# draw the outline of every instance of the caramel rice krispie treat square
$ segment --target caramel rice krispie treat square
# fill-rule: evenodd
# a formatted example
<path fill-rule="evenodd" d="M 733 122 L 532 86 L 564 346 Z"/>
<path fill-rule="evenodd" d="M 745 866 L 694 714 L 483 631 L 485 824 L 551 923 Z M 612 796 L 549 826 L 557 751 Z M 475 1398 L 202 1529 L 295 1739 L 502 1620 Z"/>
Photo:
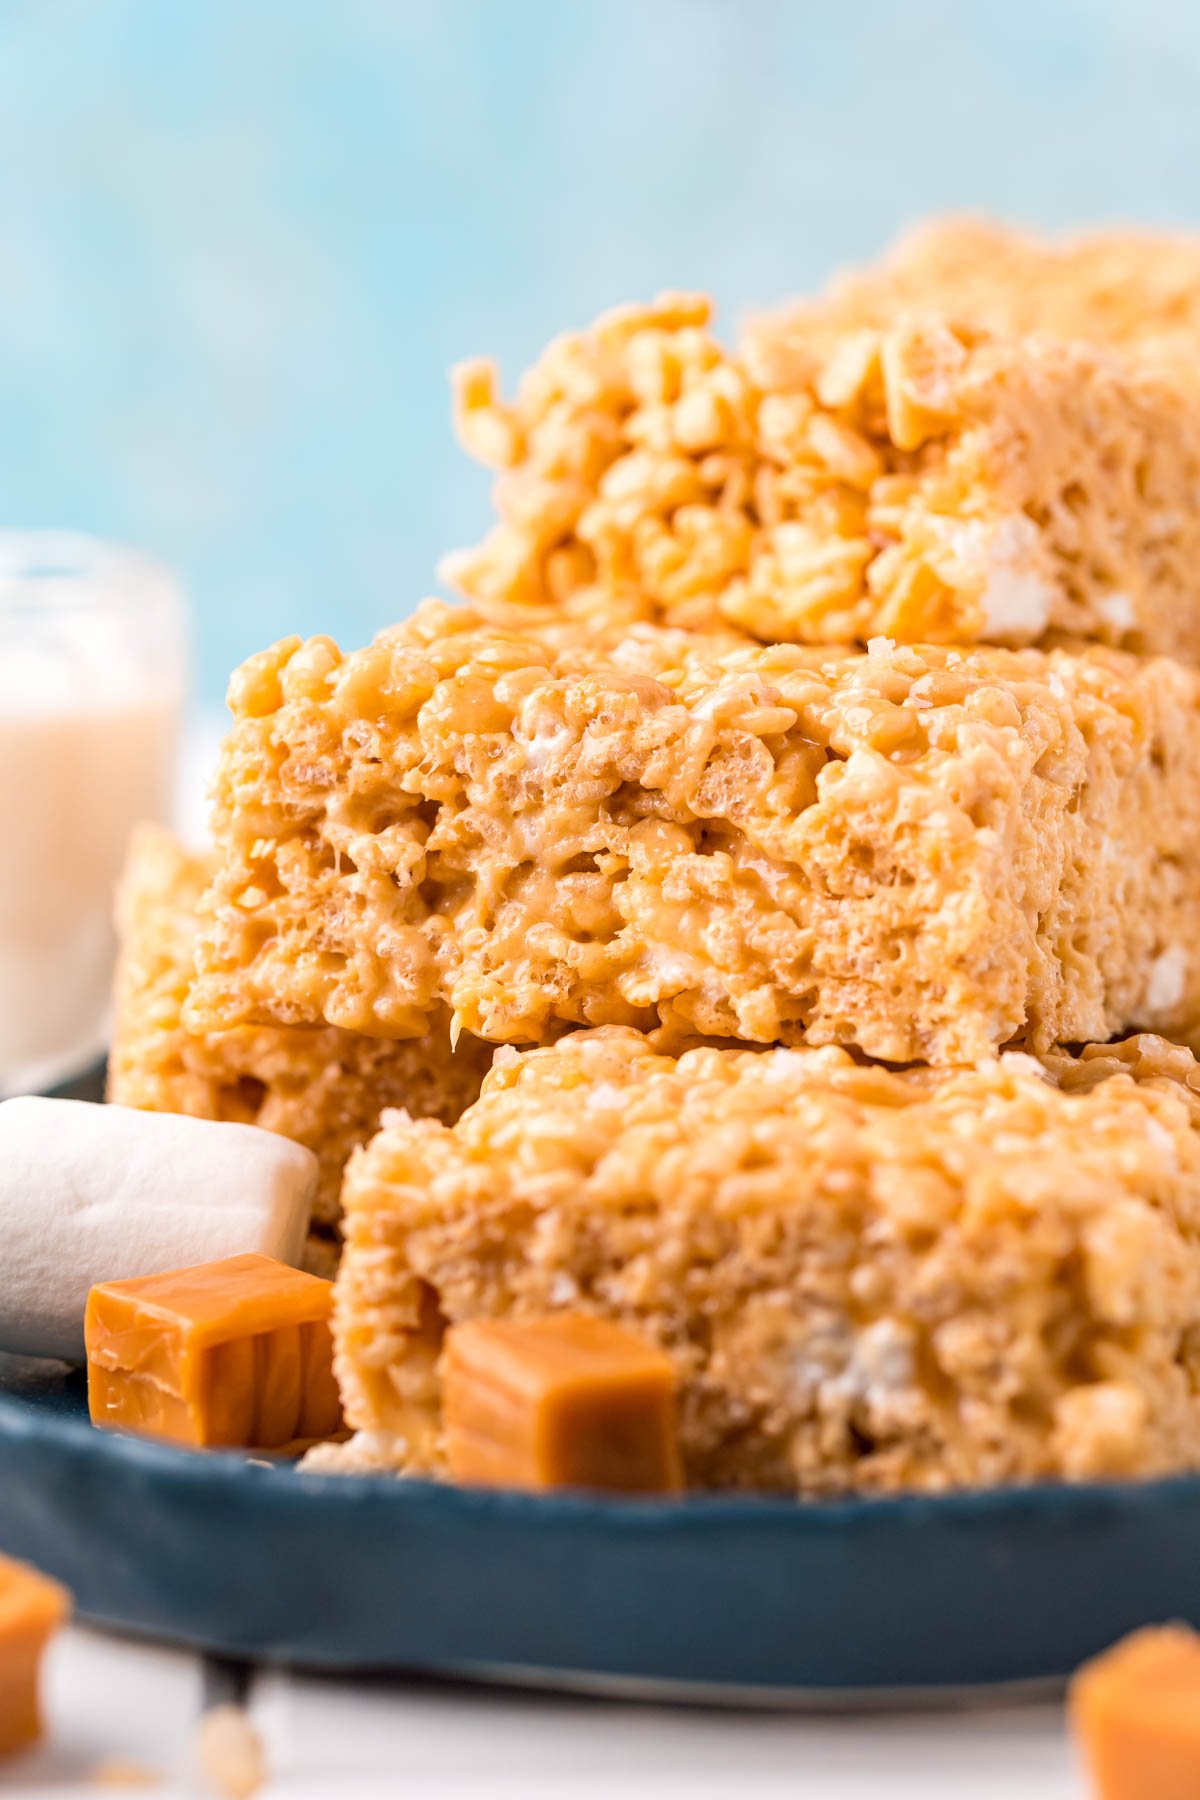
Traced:
<path fill-rule="evenodd" d="M 904 642 L 1034 644 L 1065 634 L 1200 661 L 1200 386 L 1188 356 L 1157 365 L 1112 346 L 993 330 L 938 309 L 908 312 L 887 297 L 852 293 L 795 313 L 776 329 L 758 328 L 731 354 L 712 337 L 706 300 L 682 295 L 609 314 L 552 344 L 508 404 L 498 397 L 492 366 L 473 362 L 458 371 L 455 411 L 465 448 L 500 471 L 494 491 L 499 522 L 481 546 L 446 560 L 445 577 L 500 621 L 547 612 L 593 620 L 642 619 L 700 629 L 734 628 L 764 642 L 863 642 L 880 633 Z"/>
<path fill-rule="evenodd" d="M 969 1062 L 1013 1038 L 1039 1049 L 1148 1026 L 1183 1038 L 1200 1018 L 1200 672 L 1093 647 L 1085 652 L 918 649 L 877 641 L 867 653 L 725 644 L 646 626 L 614 644 L 586 631 L 503 633 L 469 612 L 432 603 L 366 649 L 344 657 L 329 639 L 288 640 L 247 663 L 231 684 L 234 721 L 214 786 L 219 871 L 207 900 L 186 1024 L 194 1032 L 253 1025 L 322 1026 L 395 1039 L 424 1035 L 448 1006 L 455 1027 L 494 1041 L 540 1043 L 573 1025 L 618 1024 L 761 1042 L 840 1042 L 889 1061 Z"/>
<path fill-rule="evenodd" d="M 1028 1479 L 1155 1476 L 1200 1465 L 1200 1072 L 1189 1053 L 1153 1037 L 1043 1060 L 1012 1052 L 973 1070 L 888 1072 L 833 1049 L 695 1049 L 675 1059 L 627 1029 L 579 1033 L 541 1050 L 499 1053 L 479 1100 L 453 1128 L 396 1115 L 349 1164 L 344 1192 L 346 1242 L 335 1294 L 336 1363 L 349 1423 L 362 1435 L 323 1466 L 442 1471 L 440 1352 L 446 1327 L 470 1320 L 587 1313 L 619 1322 L 669 1351 L 679 1370 L 682 1451 L 689 1485 L 794 1490 L 803 1494 L 984 1485 Z"/>
<path fill-rule="evenodd" d="M 1051 239 L 980 218 L 952 217 L 926 221 L 904 231 L 875 264 L 839 274 L 821 296 L 792 301 L 751 321 L 746 338 L 762 345 L 801 340 L 828 327 L 887 329 L 900 315 L 931 311 L 990 332 L 1089 341 L 1116 347 L 1135 357 L 1161 361 L 1195 358 L 1200 342 L 1200 234 L 1110 228 Z"/>
<path fill-rule="evenodd" d="M 319 1156 L 321 1174 L 313 1224 L 327 1236 L 340 1218 L 339 1192 L 343 1167 L 351 1151 L 371 1137 L 385 1108 L 404 1108 L 417 1117 L 436 1117 L 449 1125 L 476 1096 L 493 1051 L 465 1034 L 452 1055 L 444 1013 L 421 1038 L 396 1044 L 327 1028 L 305 1029 L 252 1028 L 220 1033 L 191 1033 L 181 1019 L 191 975 L 199 899 L 212 873 L 210 858 L 190 852 L 165 829 L 145 824 L 134 837 L 118 899 L 118 925 L 121 942 L 108 1094 L 113 1102 L 147 1110 L 255 1124 L 306 1145 Z"/>

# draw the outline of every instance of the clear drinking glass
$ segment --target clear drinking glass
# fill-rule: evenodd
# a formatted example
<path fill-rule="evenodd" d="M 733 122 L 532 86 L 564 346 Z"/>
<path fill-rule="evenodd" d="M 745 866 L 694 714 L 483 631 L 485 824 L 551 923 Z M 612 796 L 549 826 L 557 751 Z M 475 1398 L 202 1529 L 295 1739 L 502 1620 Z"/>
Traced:
<path fill-rule="evenodd" d="M 172 804 L 178 730 L 186 686 L 187 626 L 181 590 L 168 570 L 141 553 L 74 534 L 0 531 L 0 1095 L 39 1089 L 67 1078 L 98 1056 L 105 1041 L 115 949 L 111 898 L 132 827 L 141 819 L 166 820 Z"/>

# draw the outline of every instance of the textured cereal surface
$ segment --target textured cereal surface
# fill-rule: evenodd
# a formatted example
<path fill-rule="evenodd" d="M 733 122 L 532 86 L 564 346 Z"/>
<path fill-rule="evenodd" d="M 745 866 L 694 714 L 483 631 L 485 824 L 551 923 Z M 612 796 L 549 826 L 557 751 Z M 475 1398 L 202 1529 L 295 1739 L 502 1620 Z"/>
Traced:
<path fill-rule="evenodd" d="M 329 1029 L 250 1029 L 196 1034 L 184 1029 L 181 1014 L 191 978 L 199 899 L 212 871 L 207 858 L 189 853 L 169 832 L 147 824 L 136 834 L 119 896 L 118 917 L 121 945 L 109 1079 L 111 1100 L 142 1109 L 254 1124 L 303 1143 L 318 1155 L 322 1172 L 313 1221 L 324 1232 L 337 1223 L 342 1169 L 351 1151 L 373 1134 L 383 1109 L 403 1107 L 418 1117 L 435 1116 L 450 1124 L 476 1096 L 492 1052 L 466 1036 L 452 1057 L 445 1017 L 421 1039 L 396 1045 Z M 316 1237 L 310 1249 L 317 1274 L 333 1274 L 337 1247 Z"/>
<path fill-rule="evenodd" d="M 584 1310 L 621 1321 L 669 1349 L 679 1365 L 684 1460 L 691 1485 L 826 1492 L 953 1487 L 1047 1477 L 1152 1476 L 1200 1465 L 1200 1071 L 1188 1053 L 1149 1036 L 1075 1057 L 1010 1054 L 972 1071 L 895 1073 L 854 1063 L 843 1051 L 698 1049 L 673 1059 L 636 1033 L 620 1029 L 579 1033 L 543 1050 L 501 1052 L 477 1102 L 452 1129 L 395 1116 L 348 1166 L 345 1247 L 335 1295 L 338 1369 L 349 1421 L 361 1435 L 322 1466 L 440 1469 L 439 1346 L 445 1326 L 467 1319 Z"/>
<path fill-rule="evenodd" d="M 964 1062 L 1014 1038 L 1036 1047 L 1103 1039 L 1137 1026 L 1185 1037 L 1200 1015 L 1200 979 L 1194 926 L 1200 883 L 1200 675 L 1183 667 L 1094 648 L 1081 654 L 873 646 L 869 654 L 723 645 L 645 626 L 614 647 L 584 631 L 504 633 L 465 611 L 432 604 L 365 650 L 344 657 L 328 639 L 289 640 L 247 663 L 230 690 L 235 717 L 214 790 L 221 865 L 208 904 L 187 1023 L 204 1032 L 248 1024 L 324 1025 L 396 1039 L 422 1034 L 445 1005 L 459 1027 L 492 1041 L 540 1043 L 572 1025 L 619 1024 L 759 1042 L 841 1042 L 890 1061 Z"/>
<path fill-rule="evenodd" d="M 752 322 L 749 336 L 801 333 L 832 317 L 841 325 L 885 326 L 901 312 L 933 309 L 985 330 L 1107 344 L 1151 361 L 1194 357 L 1200 342 L 1200 234 L 1109 229 L 1051 239 L 980 218 L 952 217 L 927 221 L 905 231 L 876 264 L 841 274 L 816 301 L 797 300 Z"/>
<path fill-rule="evenodd" d="M 735 628 L 765 642 L 850 642 L 884 634 L 904 642 L 1032 644 L 1066 634 L 1200 661 L 1200 605 L 1193 573 L 1200 555 L 1200 389 L 1186 359 L 1135 355 L 1114 324 L 1106 343 L 1081 342 L 1071 314 L 1072 276 L 1060 274 L 1042 320 L 1035 305 L 952 310 L 953 273 L 904 278 L 902 266 L 757 326 L 732 353 L 716 342 L 703 297 L 667 296 L 650 306 L 624 308 L 554 342 L 506 403 L 490 365 L 476 361 L 458 371 L 455 408 L 464 447 L 499 471 L 494 494 L 499 521 L 482 546 L 447 559 L 446 576 L 498 620 L 548 611 L 585 619 L 643 619 L 700 629 Z M 1001 296 L 1022 279 L 1021 258 L 1000 233 L 952 238 L 941 260 L 979 268 L 978 287 Z M 1079 324 L 1103 313 L 1105 258 L 1133 267 L 1133 251 L 1099 240 Z M 1178 256 L 1195 265 L 1200 249 L 1185 243 Z"/>

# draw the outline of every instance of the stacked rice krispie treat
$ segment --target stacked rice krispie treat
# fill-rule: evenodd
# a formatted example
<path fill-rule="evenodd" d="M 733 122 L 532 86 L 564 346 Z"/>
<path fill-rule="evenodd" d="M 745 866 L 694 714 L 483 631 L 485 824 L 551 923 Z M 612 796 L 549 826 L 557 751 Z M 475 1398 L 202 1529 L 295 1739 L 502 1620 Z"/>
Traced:
<path fill-rule="evenodd" d="M 1200 1466 L 1200 1025 L 1200 379 L 1200 245 L 1108 235 L 1058 246 L 966 223 L 928 231 L 825 295 L 755 322 L 731 352 L 712 336 L 706 302 L 679 296 L 612 314 L 552 345 L 509 404 L 484 363 L 459 371 L 456 408 L 465 445 L 498 468 L 495 528 L 446 566 L 468 604 L 430 602 L 361 651 L 292 638 L 249 660 L 230 687 L 234 720 L 214 786 L 215 861 L 198 928 L 190 898 L 184 974 L 167 978 L 172 1080 L 250 1093 L 264 1123 L 277 1094 L 258 1059 L 305 1043 L 358 1094 L 328 1166 L 387 1108 L 379 1134 L 346 1165 L 336 1312 L 339 1381 L 355 1441 L 326 1464 L 444 1472 L 443 1350 L 452 1326 L 578 1312 L 632 1328 L 674 1359 L 688 1484 L 817 1493 L 1156 1474 Z M 502 1045 L 478 1098 L 459 1058 L 472 1044 Z M 150 1078 L 131 1037 L 131 1082 Z"/>
<path fill-rule="evenodd" d="M 108 1086 L 110 1101 L 140 1109 L 258 1125 L 312 1148 L 321 1167 L 305 1265 L 318 1274 L 332 1274 L 338 1265 L 341 1175 L 351 1152 L 374 1134 L 386 1109 L 403 1106 L 414 1118 L 433 1117 L 451 1125 L 479 1093 L 492 1048 L 464 1035 L 452 1055 L 447 1019 L 436 1018 L 419 1038 L 395 1042 L 327 1028 L 252 1027 L 226 1032 L 186 1030 L 181 1015 L 190 984 L 200 899 L 214 871 L 213 858 L 190 851 L 160 826 L 143 825 L 134 837 L 118 896 L 117 917 L 120 944 Z"/>

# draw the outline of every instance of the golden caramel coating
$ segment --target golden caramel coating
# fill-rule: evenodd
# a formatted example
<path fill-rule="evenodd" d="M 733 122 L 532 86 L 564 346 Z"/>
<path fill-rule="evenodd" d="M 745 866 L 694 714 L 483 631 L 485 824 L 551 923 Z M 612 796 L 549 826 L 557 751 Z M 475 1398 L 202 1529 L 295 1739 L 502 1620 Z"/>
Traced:
<path fill-rule="evenodd" d="M 868 654 L 738 646 L 643 626 L 614 647 L 586 632 L 502 633 L 465 611 L 435 604 L 348 657 L 327 639 L 289 640 L 247 663 L 231 685 L 234 720 L 214 789 L 221 866 L 209 898 L 187 1023 L 197 1031 L 260 1023 L 321 1025 L 398 1038 L 424 1033 L 445 1005 L 458 1026 L 492 1041 L 541 1042 L 571 1025 L 620 1024 L 760 1042 L 842 1042 L 889 1061 L 968 1062 L 1015 1037 L 1039 1048 L 1147 1027 L 1184 1038 L 1200 1016 L 1200 963 L 1193 926 L 1200 897 L 1200 674 L 1095 648 L 1082 653 L 874 647 Z"/>
<path fill-rule="evenodd" d="M 1014 1052 L 973 1070 L 888 1072 L 833 1050 L 696 1049 L 673 1059 L 630 1030 L 582 1032 L 541 1050 L 499 1053 L 479 1100 L 453 1128 L 395 1117 L 349 1165 L 345 1187 L 346 1241 L 335 1297 L 336 1364 L 348 1422 L 363 1435 L 320 1465 L 442 1471 L 441 1352 L 446 1328 L 468 1321 L 587 1312 L 631 1328 L 670 1352 L 679 1374 L 682 1453 L 689 1485 L 824 1492 L 944 1488 L 1046 1477 L 1150 1476 L 1200 1466 L 1200 1072 L 1188 1053 L 1152 1038 L 1042 1061 Z"/>
<path fill-rule="evenodd" d="M 337 1224 L 342 1170 L 351 1150 L 371 1137 L 385 1108 L 405 1107 L 417 1117 L 436 1116 L 449 1123 L 476 1097 L 492 1051 L 465 1035 L 452 1055 L 445 1018 L 435 1016 L 425 1037 L 398 1045 L 329 1029 L 255 1029 L 193 1034 L 182 1025 L 182 1012 L 191 977 L 199 900 L 213 870 L 208 858 L 188 852 L 168 831 L 146 824 L 135 834 L 117 905 L 121 947 L 109 1079 L 110 1100 L 140 1109 L 255 1124 L 312 1148 L 320 1161 L 320 1182 L 313 1222 L 326 1231 Z M 310 1263 L 316 1273 L 332 1275 L 336 1249 L 315 1239 L 310 1247 Z"/>
<path fill-rule="evenodd" d="M 500 471 L 494 493 L 499 522 L 481 546 L 447 559 L 445 577 L 499 621 L 540 614 L 742 631 L 761 641 L 844 643 L 884 634 L 902 642 L 1031 644 L 1066 634 L 1200 661 L 1200 610 L 1193 573 L 1200 559 L 1200 387 L 1177 358 L 1162 367 L 1109 346 L 987 330 L 946 310 L 939 283 L 917 312 L 880 277 L 863 285 L 760 324 L 733 353 L 711 336 L 707 301 L 671 295 L 650 306 L 624 308 L 554 342 L 508 404 L 498 397 L 494 370 L 480 361 L 458 371 L 455 410 L 464 447 Z"/>

